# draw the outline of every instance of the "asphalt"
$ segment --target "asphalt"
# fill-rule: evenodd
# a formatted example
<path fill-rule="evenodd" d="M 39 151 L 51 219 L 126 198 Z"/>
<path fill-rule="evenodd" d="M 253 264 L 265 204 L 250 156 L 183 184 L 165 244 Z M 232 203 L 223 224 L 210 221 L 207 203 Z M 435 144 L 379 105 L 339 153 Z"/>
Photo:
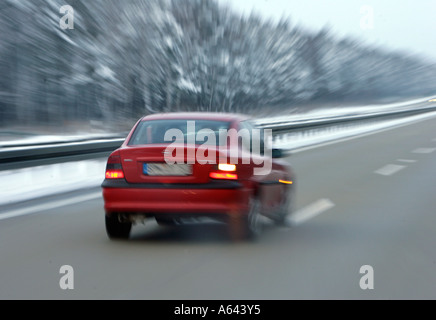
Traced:
<path fill-rule="evenodd" d="M 230 241 L 225 225 L 210 223 L 200 223 L 178 227 L 160 227 L 153 223 L 134 227 L 131 238 L 127 241 L 110 241 L 105 233 L 102 197 L 82 202 L 79 197 L 93 192 L 98 194 L 98 189 L 28 202 L 10 210 L 28 208 L 30 214 L 0 220 L 0 299 L 124 299 L 169 300 L 270 299 L 288 300 L 313 299 L 436 299 L 436 118 L 406 126 L 293 154 L 289 159 L 297 174 L 296 215 L 300 215 L 310 208 L 314 209 L 311 218 L 289 227 L 276 227 L 269 223 L 258 241 L 237 243 Z M 61 290 L 62 275 L 59 271 L 66 264 L 74 269 L 74 290 Z M 361 289 L 361 266 L 372 266 L 374 288 L 365 290 Z M 39 208 L 56 200 L 60 203 L 69 198 L 78 199 L 78 202 L 32 213 L 32 207 Z M 330 206 L 322 208 L 319 203 L 329 203 Z"/>

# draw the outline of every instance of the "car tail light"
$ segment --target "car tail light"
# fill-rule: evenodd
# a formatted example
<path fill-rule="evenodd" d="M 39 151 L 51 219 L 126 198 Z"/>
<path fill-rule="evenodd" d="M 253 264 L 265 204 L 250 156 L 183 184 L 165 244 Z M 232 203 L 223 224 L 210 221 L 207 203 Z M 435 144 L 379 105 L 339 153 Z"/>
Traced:
<path fill-rule="evenodd" d="M 210 178 L 215 179 L 220 179 L 233 180 L 237 180 L 238 178 L 237 174 L 226 173 L 212 172 L 210 174 Z"/>
<path fill-rule="evenodd" d="M 107 162 L 106 171 L 106 179 L 124 179 L 124 173 L 122 167 L 121 159 L 120 156 L 115 155 L 111 155 L 108 160 Z"/>
<path fill-rule="evenodd" d="M 236 165 L 232 164 L 219 164 L 218 166 L 218 170 L 228 172 L 235 172 L 236 170 Z"/>
<path fill-rule="evenodd" d="M 209 176 L 213 179 L 236 180 L 237 180 L 238 176 L 236 172 L 236 165 L 230 164 L 219 164 L 216 168 L 216 169 L 210 172 Z"/>

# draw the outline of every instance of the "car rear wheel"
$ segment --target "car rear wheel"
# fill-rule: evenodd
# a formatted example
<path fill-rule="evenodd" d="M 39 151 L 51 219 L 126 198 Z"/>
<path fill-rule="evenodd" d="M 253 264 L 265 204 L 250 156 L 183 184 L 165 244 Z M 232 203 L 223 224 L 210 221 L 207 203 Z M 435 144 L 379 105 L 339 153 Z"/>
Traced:
<path fill-rule="evenodd" d="M 255 198 L 251 199 L 250 200 L 250 204 L 248 216 L 246 217 L 246 221 L 247 237 L 252 239 L 255 238 L 259 237 L 262 232 L 263 228 L 262 220 L 261 215 L 261 203 L 259 199 Z"/>
<path fill-rule="evenodd" d="M 279 226 L 287 226 L 288 224 L 288 219 L 287 221 L 288 216 L 292 213 L 292 209 L 293 203 L 292 198 L 292 192 L 287 192 L 283 200 L 279 210 L 275 218 L 274 219 L 275 224 Z"/>
<path fill-rule="evenodd" d="M 113 214 L 109 216 L 107 214 L 105 217 L 105 222 L 107 234 L 108 235 L 110 239 L 128 239 L 129 237 L 132 226 L 131 222 L 121 222 L 117 214 Z"/>
<path fill-rule="evenodd" d="M 261 215 L 261 203 L 259 199 L 253 197 L 249 201 L 249 206 L 247 214 L 243 215 L 235 215 L 230 217 L 230 221 L 229 226 L 232 239 L 237 241 L 242 240 L 253 240 L 259 237 L 262 232 L 263 227 Z"/>

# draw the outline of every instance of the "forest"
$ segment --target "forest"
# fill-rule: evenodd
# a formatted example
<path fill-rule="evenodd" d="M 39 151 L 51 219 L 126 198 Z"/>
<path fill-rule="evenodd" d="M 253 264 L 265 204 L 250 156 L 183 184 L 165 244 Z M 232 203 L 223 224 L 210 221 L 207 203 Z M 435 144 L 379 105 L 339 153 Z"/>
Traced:
<path fill-rule="evenodd" d="M 255 114 L 259 111 L 275 113 L 306 103 L 377 100 L 391 97 L 404 98 L 435 94 L 436 64 L 404 52 L 398 52 L 379 47 L 372 47 L 350 38 L 338 38 L 327 28 L 315 33 L 293 24 L 292 17 L 277 22 L 266 20 L 254 14 L 246 17 L 236 14 L 231 8 L 221 5 L 214 0 L 71 0 L 67 2 L 74 10 L 74 29 L 64 29 L 59 26 L 63 15 L 60 11 L 66 0 L 1 0 L 0 5 L 0 127 L 38 125 L 60 127 L 69 123 L 84 121 L 98 121 L 113 129 L 150 113 L 190 110 Z"/>

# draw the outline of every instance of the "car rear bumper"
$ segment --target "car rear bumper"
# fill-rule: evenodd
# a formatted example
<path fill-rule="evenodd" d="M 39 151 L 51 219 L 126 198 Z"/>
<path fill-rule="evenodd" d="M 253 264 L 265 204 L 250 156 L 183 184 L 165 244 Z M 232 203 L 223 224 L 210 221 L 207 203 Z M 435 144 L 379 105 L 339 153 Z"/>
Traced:
<path fill-rule="evenodd" d="M 216 215 L 223 214 L 228 215 L 239 214 L 246 211 L 250 192 L 242 183 L 233 181 L 215 181 L 211 183 L 194 185 L 196 184 L 183 185 L 179 184 L 130 184 L 123 180 L 105 180 L 102 185 L 106 214 L 117 213 L 144 214 L 152 216 L 164 214 L 182 215 Z"/>

